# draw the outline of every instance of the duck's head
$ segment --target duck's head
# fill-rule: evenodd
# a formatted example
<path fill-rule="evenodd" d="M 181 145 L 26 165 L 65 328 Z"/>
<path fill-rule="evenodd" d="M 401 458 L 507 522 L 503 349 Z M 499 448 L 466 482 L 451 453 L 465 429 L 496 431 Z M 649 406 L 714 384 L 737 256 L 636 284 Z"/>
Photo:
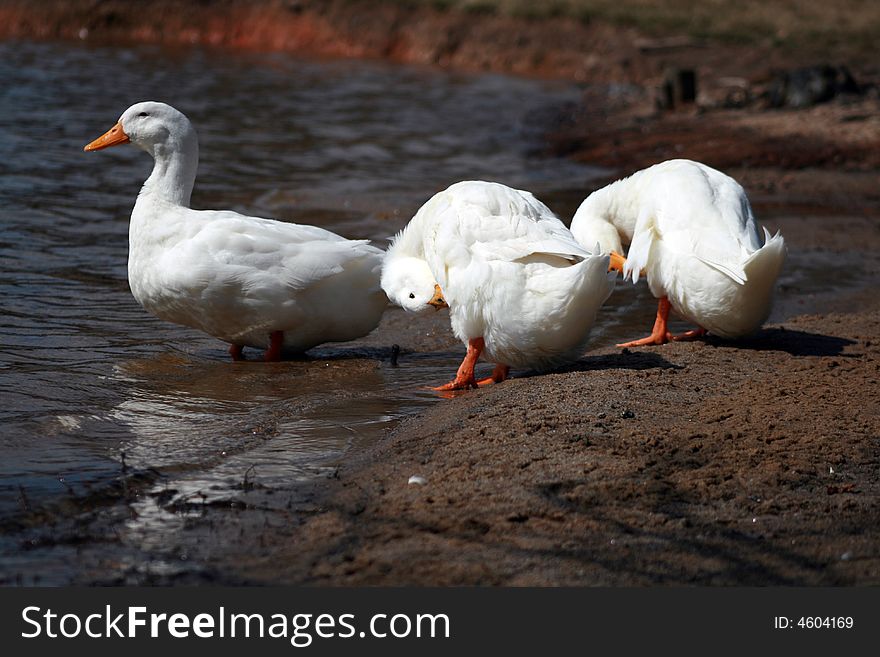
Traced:
<path fill-rule="evenodd" d="M 132 143 L 155 156 L 165 150 L 181 150 L 195 143 L 196 135 L 191 123 L 183 113 L 164 103 L 152 101 L 136 103 L 128 108 L 111 129 L 84 147 L 85 151 L 99 150 L 121 144 Z"/>
<path fill-rule="evenodd" d="M 426 261 L 420 258 L 390 255 L 386 257 L 381 276 L 381 286 L 392 303 L 400 306 L 409 312 L 423 312 L 431 308 L 437 310 L 448 307 L 441 290 L 429 268 Z"/>

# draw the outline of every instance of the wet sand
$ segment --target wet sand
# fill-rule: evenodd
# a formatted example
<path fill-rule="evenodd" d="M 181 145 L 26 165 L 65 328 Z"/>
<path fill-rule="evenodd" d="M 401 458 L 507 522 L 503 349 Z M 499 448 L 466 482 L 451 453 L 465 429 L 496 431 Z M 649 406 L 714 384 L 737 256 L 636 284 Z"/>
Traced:
<path fill-rule="evenodd" d="M 245 581 L 348 585 L 649 585 L 653 584 L 748 585 L 880 585 L 880 398 L 880 301 L 873 286 L 880 279 L 876 257 L 867 261 L 869 285 L 832 298 L 817 296 L 797 302 L 810 312 L 767 327 L 753 339 L 728 344 L 715 339 L 622 351 L 613 347 L 592 351 L 566 372 L 521 377 L 490 388 L 463 393 L 406 421 L 378 444 L 349 454 L 332 479 L 315 488 L 305 524 L 280 536 L 266 531 L 267 554 L 240 561 L 236 570 Z M 850 219 L 845 223 L 850 245 L 834 243 L 841 220 L 818 221 L 805 239 L 790 230 L 789 249 L 806 248 L 812 239 L 876 253 L 880 243 L 876 219 Z M 413 474 L 425 478 L 425 485 L 407 484 Z"/>

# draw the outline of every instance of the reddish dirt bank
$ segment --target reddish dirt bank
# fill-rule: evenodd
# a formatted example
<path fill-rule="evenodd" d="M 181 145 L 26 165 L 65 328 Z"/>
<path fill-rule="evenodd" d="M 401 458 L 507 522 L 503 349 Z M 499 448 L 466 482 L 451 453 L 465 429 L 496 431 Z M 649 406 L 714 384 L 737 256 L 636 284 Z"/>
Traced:
<path fill-rule="evenodd" d="M 427 4 L 388 0 L 204 0 L 184 3 L 174 0 L 40 0 L 0 0 L 0 38 L 80 39 L 98 42 L 121 41 L 275 50 L 332 56 L 390 59 L 396 61 L 561 78 L 590 82 L 615 81 L 638 82 L 659 74 L 666 66 L 684 64 L 715 69 L 723 76 L 760 67 L 781 67 L 804 58 L 802 52 L 749 44 L 707 48 L 709 43 L 675 34 L 650 39 L 636 29 L 599 20 L 584 20 L 548 12 L 540 19 L 464 10 L 439 10 Z M 834 59 L 839 63 L 856 67 L 871 54 L 859 52 L 859 41 L 838 43 L 808 55 Z"/>
<path fill-rule="evenodd" d="M 81 39 L 91 42 L 137 42 L 275 50 L 327 56 L 386 59 L 469 70 L 483 70 L 568 79 L 586 84 L 582 103 L 560 113 L 550 131 L 548 151 L 608 167 L 621 174 L 673 157 L 689 157 L 737 174 L 766 169 L 797 171 L 807 168 L 863 173 L 876 172 L 880 163 L 880 72 L 872 52 L 857 43 L 830 48 L 813 47 L 808 39 L 785 48 L 767 44 L 709 43 L 678 35 L 649 39 L 634 29 L 595 20 L 587 22 L 562 16 L 538 20 L 463 11 L 444 11 L 403 2 L 370 2 L 358 0 L 253 0 L 246 2 L 211 0 L 196 3 L 150 0 L 134 3 L 121 0 L 0 0 L 0 38 Z M 805 109 L 766 109 L 765 97 L 777 72 L 825 61 L 850 68 L 861 93 Z M 665 73 L 677 69 L 693 70 L 696 76 L 696 100 L 673 111 L 659 110 Z M 839 177 L 839 199 L 873 197 L 877 176 Z M 817 187 L 815 175 L 792 174 L 783 181 L 792 195 L 806 194 L 805 202 L 826 201 L 829 195 L 812 193 Z M 754 191 L 781 184 L 772 171 L 767 175 L 751 175 Z"/>
<path fill-rule="evenodd" d="M 0 1 L 0 38 L 119 40 L 169 44 L 202 45 L 286 51 L 329 56 L 389 59 L 395 61 L 437 65 L 474 70 L 489 70 L 575 79 L 598 75 L 614 79 L 636 64 L 633 32 L 600 26 L 587 26 L 574 19 L 553 18 L 537 22 L 501 16 L 490 16 L 412 6 L 405 3 L 346 0 L 314 1 L 253 0 L 249 2 L 226 0 L 186 3 L 169 0 L 145 0 L 135 3 L 122 0 L 47 0 L 37 3 L 21 0 Z M 602 52 L 616 52 L 613 58 L 602 57 Z"/>

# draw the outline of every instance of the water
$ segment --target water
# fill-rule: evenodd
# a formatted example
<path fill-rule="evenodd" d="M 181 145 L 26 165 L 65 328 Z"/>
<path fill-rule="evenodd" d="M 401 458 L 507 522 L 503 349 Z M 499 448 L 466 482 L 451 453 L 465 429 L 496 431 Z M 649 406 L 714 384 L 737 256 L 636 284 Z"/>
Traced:
<path fill-rule="evenodd" d="M 474 76 L 368 63 L 310 61 L 283 55 L 44 44 L 0 44 L 0 238 L 2 319 L 0 323 L 0 432 L 0 519 L 3 581 L 62 583 L 87 566 L 70 562 L 70 544 L 96 539 L 83 529 L 81 540 L 65 535 L 72 518 L 93 526 L 94 506 L 106 506 L 115 550 L 120 555 L 174 542 L 184 504 L 238 499 L 249 486 L 285 489 L 326 472 L 353 443 L 375 439 L 399 420 L 438 399 L 419 386 L 449 379 L 461 355 L 442 314 L 412 323 L 400 313 L 390 313 L 379 332 L 354 345 L 326 346 L 307 359 L 277 364 L 229 363 L 223 343 L 151 317 L 131 298 L 126 279 L 128 214 L 151 165 L 149 157 L 131 146 L 85 155 L 81 146 L 108 129 L 127 106 L 139 100 L 160 99 L 185 111 L 200 132 L 201 160 L 193 207 L 230 208 L 252 214 L 320 225 L 349 236 L 384 240 L 400 228 L 423 200 L 456 180 L 482 177 L 543 192 L 581 187 L 595 170 L 564 161 L 528 157 L 538 130 L 523 121 L 529 111 L 577 98 L 573 87 L 497 76 Z M 119 492 L 119 484 L 135 474 L 141 490 L 134 501 Z M 406 347 L 400 368 L 389 367 L 389 346 L 397 341 Z"/>
<path fill-rule="evenodd" d="M 371 63 L 305 60 L 285 55 L 17 43 L 0 44 L 0 374 L 0 582 L 142 581 L 186 571 L 188 545 L 180 532 L 192 508 L 202 504 L 246 504 L 253 490 L 288 494 L 261 497 L 260 505 L 282 508 L 300 483 L 330 473 L 352 445 L 368 443 L 439 397 L 421 387 L 450 379 L 462 355 L 443 312 L 414 319 L 390 310 L 378 331 L 354 344 L 322 346 L 303 359 L 276 364 L 229 362 L 224 344 L 199 333 L 158 321 L 140 308 L 129 293 L 126 276 L 128 214 L 152 161 L 132 146 L 85 155 L 81 147 L 108 129 L 128 105 L 146 99 L 164 100 L 190 115 L 200 135 L 201 163 L 192 205 L 199 208 L 224 208 L 322 226 L 349 236 L 384 240 L 398 230 L 429 195 L 460 179 L 489 179 L 532 190 L 564 216 L 570 216 L 597 170 L 564 160 L 530 157 L 541 129 L 525 120 L 531 111 L 578 99 L 575 87 L 492 75 L 474 76 Z M 645 287 L 622 286 L 603 310 L 594 333 L 596 347 L 646 334 L 656 307 Z M 784 278 L 789 290 L 810 286 L 803 273 Z M 401 367 L 390 366 L 390 345 L 402 344 Z"/>

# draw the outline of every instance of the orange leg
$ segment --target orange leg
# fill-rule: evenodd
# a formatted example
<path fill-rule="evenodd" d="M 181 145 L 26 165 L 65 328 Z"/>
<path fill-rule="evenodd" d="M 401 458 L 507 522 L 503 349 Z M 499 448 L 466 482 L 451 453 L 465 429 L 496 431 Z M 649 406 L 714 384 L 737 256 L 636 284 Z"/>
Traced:
<path fill-rule="evenodd" d="M 474 372 L 475 366 L 480 354 L 486 346 L 482 337 L 481 337 L 469 340 L 466 354 L 458 370 L 454 380 L 441 386 L 432 389 L 436 391 L 443 391 L 460 390 L 477 387 Z"/>
<path fill-rule="evenodd" d="M 645 338 L 616 345 L 619 347 L 631 347 L 649 345 L 661 345 L 667 343 L 672 337 L 667 328 L 668 322 L 668 318 L 671 306 L 667 297 L 662 297 L 659 301 L 657 314 L 654 326 L 651 335 Z"/>
<path fill-rule="evenodd" d="M 504 381 L 508 377 L 509 371 L 509 366 L 499 363 L 494 368 L 491 376 L 477 381 L 477 386 L 483 386 Z"/>
<path fill-rule="evenodd" d="M 243 351 L 243 346 L 236 344 L 231 344 L 229 348 L 229 353 L 233 361 L 239 361 L 244 360 Z"/>
<path fill-rule="evenodd" d="M 608 272 L 613 270 L 622 273 L 626 261 L 624 257 L 620 254 L 613 251 L 610 254 L 610 258 Z"/>
<path fill-rule="evenodd" d="M 276 362 L 281 360 L 281 355 L 284 336 L 283 331 L 274 331 L 270 333 L 270 344 L 264 355 L 264 362 Z"/>
<path fill-rule="evenodd" d="M 619 347 L 631 347 L 649 345 L 661 345 L 671 341 L 687 341 L 699 338 L 707 334 L 707 330 L 701 327 L 686 332 L 679 335 L 673 335 L 667 330 L 668 318 L 671 307 L 667 297 L 659 299 L 657 316 L 655 322 L 651 335 L 646 338 L 616 345 Z"/>

